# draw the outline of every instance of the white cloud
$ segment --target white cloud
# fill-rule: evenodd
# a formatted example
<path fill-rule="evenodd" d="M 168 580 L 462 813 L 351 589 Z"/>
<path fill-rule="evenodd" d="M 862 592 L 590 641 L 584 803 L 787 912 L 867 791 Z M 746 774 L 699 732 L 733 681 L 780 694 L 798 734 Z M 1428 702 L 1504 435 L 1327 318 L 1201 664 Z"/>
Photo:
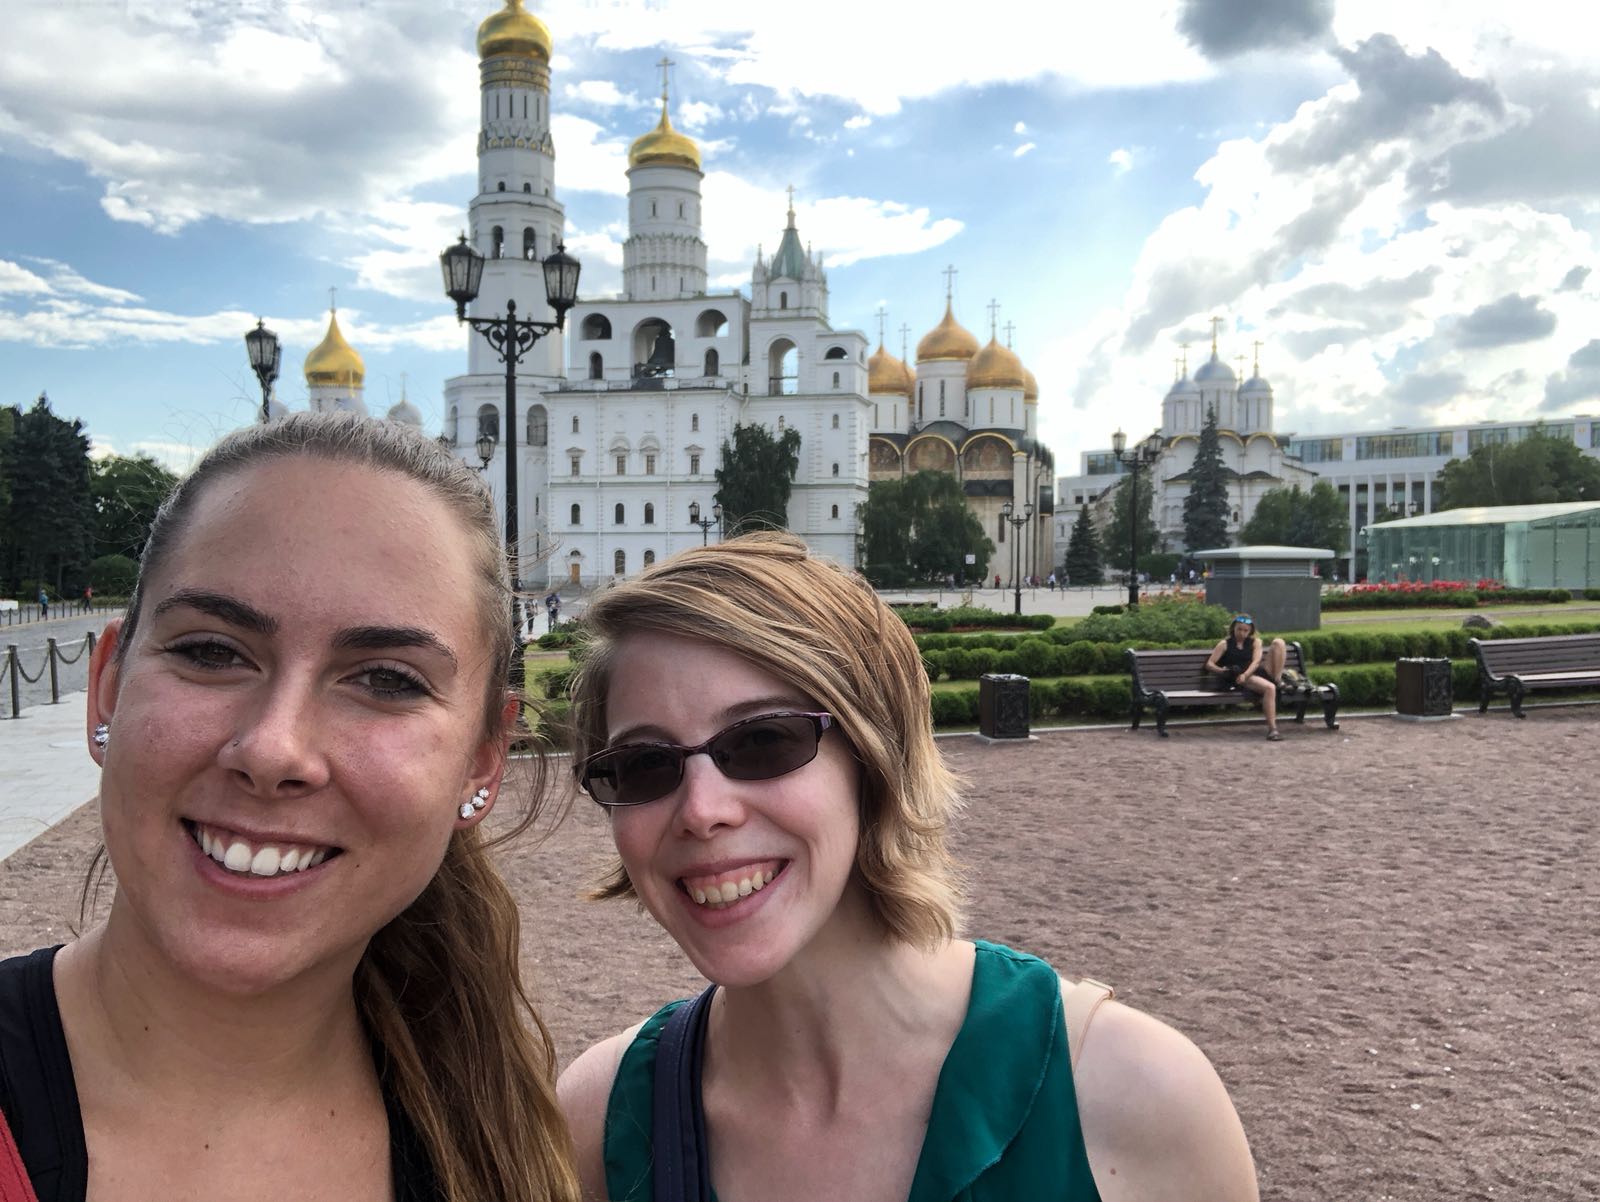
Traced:
<path fill-rule="evenodd" d="M 710 123 L 722 120 L 725 115 L 724 110 L 714 103 L 690 100 L 680 103 L 677 107 L 677 121 L 684 129 L 694 131 L 702 129 Z"/>
<path fill-rule="evenodd" d="M 1026 155 L 1036 148 L 1036 144 L 1030 141 L 1018 146 L 1012 151 L 1013 157 L 1020 158 Z"/>
<path fill-rule="evenodd" d="M 869 127 L 872 123 L 872 118 L 864 114 L 856 114 L 847 119 L 844 123 L 844 128 L 851 130 L 863 129 Z"/>
<path fill-rule="evenodd" d="M 0 293 L 49 293 L 51 289 L 50 285 L 38 275 L 16 263 L 0 259 Z"/>
<path fill-rule="evenodd" d="M 1027 127 L 1025 122 L 1018 120 L 1013 128 L 1013 132 L 1018 135 L 1025 135 L 1027 132 Z"/>
<path fill-rule="evenodd" d="M 557 149 L 559 170 L 559 185 L 562 191 L 592 191 L 615 195 L 626 195 L 627 139 L 611 135 L 599 124 L 580 117 L 557 112 L 551 118 L 551 133 Z"/>
<path fill-rule="evenodd" d="M 1128 148 L 1117 148 L 1111 152 L 1106 161 L 1114 168 L 1115 174 L 1121 175 L 1131 170 L 1133 163 L 1133 154 Z"/>
<path fill-rule="evenodd" d="M 589 79 L 566 85 L 562 88 L 562 96 L 579 103 L 604 108 L 618 107 L 627 108 L 650 107 L 651 103 L 630 93 L 623 93 L 613 81 L 600 79 Z"/>

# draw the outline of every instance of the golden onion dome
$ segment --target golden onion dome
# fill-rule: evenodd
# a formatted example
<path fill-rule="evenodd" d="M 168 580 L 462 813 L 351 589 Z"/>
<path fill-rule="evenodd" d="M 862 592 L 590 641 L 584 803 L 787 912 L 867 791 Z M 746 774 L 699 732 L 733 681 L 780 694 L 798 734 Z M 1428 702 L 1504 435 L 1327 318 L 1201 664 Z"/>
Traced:
<path fill-rule="evenodd" d="M 911 396 L 913 383 L 908 367 L 900 359 L 888 352 L 881 343 L 869 360 L 869 394 L 894 394 Z"/>
<path fill-rule="evenodd" d="M 477 48 L 481 60 L 502 56 L 516 56 L 548 63 L 552 50 L 552 41 L 548 27 L 538 18 L 524 9 L 522 0 L 506 0 L 505 8 L 491 15 L 480 24 L 477 36 Z"/>
<path fill-rule="evenodd" d="M 634 140 L 629 149 L 629 168 L 647 165 L 681 166 L 701 170 L 700 152 L 694 141 L 672 128 L 666 102 L 664 97 L 661 116 L 657 126 L 651 131 Z"/>
<path fill-rule="evenodd" d="M 1019 357 L 992 337 L 990 342 L 969 362 L 966 381 L 968 389 L 1009 389 L 1020 390 L 1025 388 L 1025 369 Z"/>
<path fill-rule="evenodd" d="M 1024 383 L 1023 392 L 1024 401 L 1028 403 L 1037 403 L 1039 398 L 1039 386 L 1037 380 L 1032 371 L 1024 367 L 1023 372 Z"/>
<path fill-rule="evenodd" d="M 364 363 L 360 355 L 343 337 L 335 315 L 331 314 L 328 329 L 323 341 L 307 355 L 304 365 L 305 378 L 308 385 L 356 387 L 364 382 Z"/>
<path fill-rule="evenodd" d="M 978 353 L 979 345 L 976 338 L 956 321 L 948 299 L 946 312 L 940 323 L 919 341 L 915 359 L 919 363 L 931 360 L 970 360 Z"/>

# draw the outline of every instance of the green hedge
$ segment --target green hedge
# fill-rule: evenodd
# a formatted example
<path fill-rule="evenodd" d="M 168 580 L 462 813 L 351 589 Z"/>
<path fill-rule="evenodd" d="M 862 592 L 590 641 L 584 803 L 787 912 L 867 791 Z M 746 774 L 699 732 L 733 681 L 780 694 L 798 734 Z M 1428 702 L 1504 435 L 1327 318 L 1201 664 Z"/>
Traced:
<path fill-rule="evenodd" d="M 1508 588 L 1483 591 L 1423 589 L 1415 591 L 1395 591 L 1332 593 L 1323 596 L 1321 604 L 1325 611 L 1372 609 L 1420 608 L 1473 608 L 1485 605 L 1525 603 L 1564 603 L 1572 601 L 1572 593 L 1565 589 L 1531 589 Z M 1600 599 L 1600 590 L 1585 590 L 1585 599 Z M 1590 591 L 1597 592 L 1596 598 L 1587 597 Z"/>
<path fill-rule="evenodd" d="M 1074 639 L 1130 644 L 1139 640 L 1162 643 L 1180 643 L 1202 638 L 1214 641 L 1225 636 L 1231 612 L 1223 607 L 1169 598 L 1159 598 L 1129 609 L 1122 613 L 1092 613 L 1070 628 Z"/>
<path fill-rule="evenodd" d="M 1023 615 L 1007 614 L 981 607 L 959 606 L 945 610 L 929 607 L 898 607 L 894 610 L 911 629 L 919 631 L 942 632 L 957 627 L 981 629 L 1044 630 L 1054 625 L 1055 617 L 1045 614 Z"/>
<path fill-rule="evenodd" d="M 1510 623 L 1485 629 L 1474 629 L 1459 627 L 1438 630 L 1403 632 L 1321 631 L 1303 635 L 1299 640 L 1310 665 L 1320 666 L 1339 664 L 1364 664 L 1407 657 L 1464 659 L 1471 656 L 1470 638 L 1487 639 L 1533 637 L 1600 632 L 1600 622 L 1553 625 L 1546 623 Z"/>

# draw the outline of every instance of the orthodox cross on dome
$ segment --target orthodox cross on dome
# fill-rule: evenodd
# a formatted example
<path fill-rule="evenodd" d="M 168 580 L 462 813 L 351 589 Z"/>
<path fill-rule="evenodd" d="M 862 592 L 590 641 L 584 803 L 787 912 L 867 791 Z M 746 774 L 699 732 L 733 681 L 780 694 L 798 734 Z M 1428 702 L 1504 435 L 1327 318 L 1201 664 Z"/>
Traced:
<path fill-rule="evenodd" d="M 676 65 L 674 61 L 664 55 L 658 64 L 662 72 L 662 98 L 664 109 L 668 100 L 669 84 L 669 74 L 670 68 Z"/>
<path fill-rule="evenodd" d="M 330 298 L 330 312 L 336 312 L 336 287 L 331 287 L 328 289 Z"/>
<path fill-rule="evenodd" d="M 1015 328 L 1015 323 L 1009 321 L 1003 328 L 1007 335 L 1007 341 L 1006 346 L 1011 349 L 1013 341 L 1013 335 Z"/>
<path fill-rule="evenodd" d="M 1253 375 L 1258 378 L 1260 374 L 1259 369 L 1259 351 L 1263 344 L 1261 340 L 1257 340 L 1253 343 L 1254 353 L 1254 360 Z"/>
<path fill-rule="evenodd" d="M 1184 375 L 1187 376 L 1187 353 L 1191 343 L 1184 342 L 1179 345 L 1182 352 L 1182 370 Z"/>
<path fill-rule="evenodd" d="M 876 315 L 878 319 L 879 331 L 879 338 L 880 346 L 884 344 L 885 335 L 887 311 L 885 306 L 880 304 L 877 310 Z"/>
<path fill-rule="evenodd" d="M 908 324 L 903 323 L 899 330 L 902 336 L 902 350 L 901 359 L 903 360 L 907 357 L 908 339 L 910 328 Z"/>
<path fill-rule="evenodd" d="M 788 208 L 787 212 L 788 228 L 795 229 L 795 217 L 794 200 L 796 188 L 791 183 L 786 190 L 788 198 Z"/>
<path fill-rule="evenodd" d="M 402 371 L 400 375 L 401 397 L 403 403 L 406 399 L 406 383 L 407 373 Z"/>
<path fill-rule="evenodd" d="M 1174 380 L 1176 381 L 1182 379 L 1181 370 L 1181 366 L 1182 360 L 1176 356 L 1173 361 L 1175 371 Z"/>
<path fill-rule="evenodd" d="M 1210 319 L 1212 330 L 1212 351 L 1214 358 L 1217 353 L 1217 331 L 1223 320 L 1221 317 L 1215 316 Z"/>
<path fill-rule="evenodd" d="M 993 298 L 987 307 L 989 311 L 991 319 L 991 340 L 997 339 L 997 315 L 1001 306 L 997 299 Z"/>
<path fill-rule="evenodd" d="M 945 275 L 947 284 L 947 304 L 951 302 L 953 294 L 953 282 L 954 278 L 958 273 L 958 269 L 954 265 L 950 265 L 941 273 Z"/>
<path fill-rule="evenodd" d="M 1237 373 L 1239 378 L 1243 378 L 1243 366 L 1246 357 L 1242 354 L 1240 354 L 1235 357 L 1236 363 L 1238 366 Z"/>

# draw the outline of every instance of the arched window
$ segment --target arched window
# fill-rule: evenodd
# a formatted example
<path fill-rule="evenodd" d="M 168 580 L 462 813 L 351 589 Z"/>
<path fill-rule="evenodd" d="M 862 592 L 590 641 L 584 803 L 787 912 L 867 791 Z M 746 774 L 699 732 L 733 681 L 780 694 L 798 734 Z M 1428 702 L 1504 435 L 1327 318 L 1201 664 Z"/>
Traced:
<path fill-rule="evenodd" d="M 490 258 L 497 259 L 502 258 L 504 243 L 504 229 L 500 226 L 493 226 L 491 233 L 491 251 Z"/>
<path fill-rule="evenodd" d="M 698 413 L 691 413 L 691 432 L 698 432 L 700 428 L 699 421 L 699 417 Z"/>
<path fill-rule="evenodd" d="M 847 351 L 841 346 L 832 346 L 824 353 L 824 358 L 830 360 L 842 360 L 847 358 Z"/>
<path fill-rule="evenodd" d="M 619 525 L 625 524 L 625 508 L 624 504 L 619 502 L 614 506 L 614 524 Z"/>
<path fill-rule="evenodd" d="M 573 503 L 570 508 L 570 521 L 572 525 L 579 525 L 581 522 L 581 504 Z"/>
<path fill-rule="evenodd" d="M 502 192 L 506 191 L 506 186 L 504 180 L 498 182 L 497 189 L 498 192 Z M 498 115 L 498 96 L 497 98 L 497 117 Z"/>
<path fill-rule="evenodd" d="M 653 565 L 657 559 L 653 550 L 646 550 L 643 554 L 643 566 L 647 568 Z"/>
<path fill-rule="evenodd" d="M 703 376 L 712 377 L 719 375 L 719 356 L 715 347 L 707 350 L 705 354 Z"/>
<path fill-rule="evenodd" d="M 785 420 L 784 416 L 780 414 L 778 418 L 777 427 L 780 433 L 785 430 Z"/>
<path fill-rule="evenodd" d="M 626 575 L 626 558 L 624 550 L 618 549 L 614 554 L 614 574 L 620 577 Z"/>
<path fill-rule="evenodd" d="M 831 422 L 831 428 L 836 429 L 840 429 L 840 416 L 836 413 L 832 415 Z"/>
<path fill-rule="evenodd" d="M 653 199 L 650 204 L 650 215 L 653 217 L 657 216 L 657 203 Z"/>
<path fill-rule="evenodd" d="M 724 313 L 715 309 L 709 309 L 701 312 L 697 317 L 695 324 L 695 336 L 700 338 L 717 337 L 722 336 L 726 331 L 728 322 Z"/>
<path fill-rule="evenodd" d="M 534 230 L 530 227 L 525 227 L 523 234 L 523 259 L 532 260 L 536 258 L 536 239 Z"/>
<path fill-rule="evenodd" d="M 478 411 L 478 436 L 489 435 L 498 442 L 500 437 L 498 408 L 491 404 L 481 405 Z"/>
<path fill-rule="evenodd" d="M 839 464 L 836 462 L 832 464 L 832 469 L 831 473 L 833 477 L 838 477 L 840 473 L 839 468 Z"/>
<path fill-rule="evenodd" d="M 787 309 L 787 291 L 780 291 L 780 309 Z"/>
<path fill-rule="evenodd" d="M 799 353 L 795 344 L 787 338 L 778 338 L 771 345 L 767 354 L 768 361 L 769 395 L 793 395 L 798 393 L 798 367 Z"/>
<path fill-rule="evenodd" d="M 588 379 L 593 380 L 603 380 L 603 360 L 600 352 L 593 352 L 589 357 L 589 370 Z"/>
<path fill-rule="evenodd" d="M 453 404 L 449 411 L 447 426 L 447 434 L 450 445 L 455 446 L 460 445 L 459 434 L 459 408 Z"/>
<path fill-rule="evenodd" d="M 583 340 L 608 340 L 612 338 L 612 328 L 608 318 L 600 314 L 591 314 L 584 318 L 580 335 Z"/>
<path fill-rule="evenodd" d="M 527 420 L 527 442 L 530 447 L 545 447 L 548 443 L 548 415 L 545 406 L 536 404 L 530 407 Z"/>
<path fill-rule="evenodd" d="M 643 523 L 647 525 L 654 525 L 654 508 L 653 503 L 645 502 L 643 510 Z"/>
<path fill-rule="evenodd" d="M 574 414 L 571 420 L 571 431 L 575 434 L 580 432 L 580 415 Z"/>
<path fill-rule="evenodd" d="M 840 386 L 841 377 L 839 372 L 832 372 L 832 387 L 836 389 Z"/>
<path fill-rule="evenodd" d="M 839 508 L 836 504 L 831 506 L 831 518 L 836 519 L 839 517 Z"/>
<path fill-rule="evenodd" d="M 524 182 L 522 189 L 524 193 L 531 194 L 531 182 Z"/>

